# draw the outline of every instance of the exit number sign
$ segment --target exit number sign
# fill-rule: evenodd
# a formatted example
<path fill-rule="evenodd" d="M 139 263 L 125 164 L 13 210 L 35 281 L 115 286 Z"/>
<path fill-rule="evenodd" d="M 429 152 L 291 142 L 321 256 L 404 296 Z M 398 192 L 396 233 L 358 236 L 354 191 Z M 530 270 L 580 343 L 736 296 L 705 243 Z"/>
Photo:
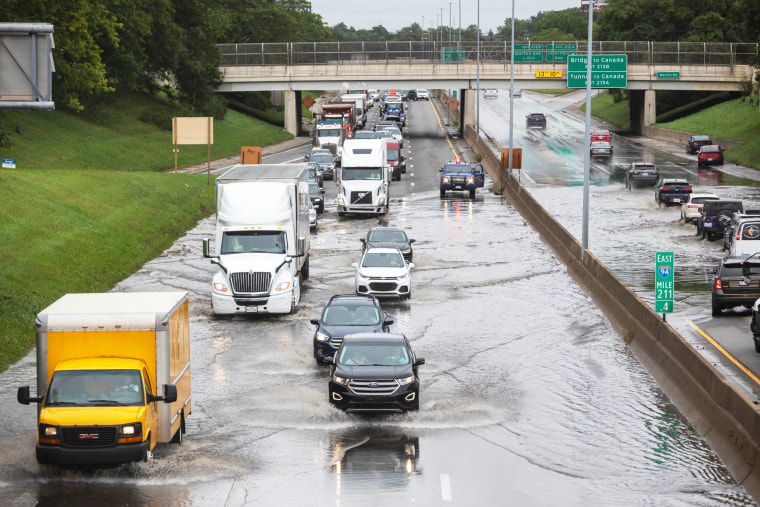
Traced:
<path fill-rule="evenodd" d="M 673 313 L 674 284 L 674 279 L 673 252 L 656 252 L 655 281 L 655 311 L 658 313 Z"/>

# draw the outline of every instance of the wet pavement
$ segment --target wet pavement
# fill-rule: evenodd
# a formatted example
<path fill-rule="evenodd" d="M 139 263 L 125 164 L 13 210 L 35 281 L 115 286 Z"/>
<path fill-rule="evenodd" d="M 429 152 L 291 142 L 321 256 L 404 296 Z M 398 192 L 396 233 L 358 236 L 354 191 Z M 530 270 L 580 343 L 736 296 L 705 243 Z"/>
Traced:
<path fill-rule="evenodd" d="M 440 198 L 437 184 L 440 164 L 453 156 L 426 101 L 411 104 L 406 148 L 408 172 L 392 185 L 391 213 L 383 218 L 337 218 L 333 184 L 327 181 L 327 208 L 312 239 L 311 278 L 295 315 L 216 318 L 211 313 L 209 286 L 214 267 L 202 256 L 201 239 L 213 236 L 213 217 L 202 221 L 168 250 L 113 289 L 122 291 L 186 290 L 190 293 L 193 408 L 183 445 L 160 445 L 151 462 L 93 471 L 38 466 L 34 458 L 35 409 L 12 402 L 0 417 L 6 430 L 0 436 L 0 498 L 13 505 L 100 505 L 107 501 L 127 505 L 580 505 L 751 505 L 755 504 L 628 350 L 601 313 L 517 212 L 499 197 L 481 189 L 473 201 L 463 193 Z M 353 292 L 354 270 L 366 229 L 375 224 L 403 226 L 414 239 L 413 297 L 407 301 L 383 300 L 383 308 L 396 320 L 390 330 L 406 334 L 422 365 L 420 412 L 372 417 L 345 414 L 331 407 L 327 399 L 328 369 L 316 366 L 312 355 L 313 319 L 331 295 Z M 34 357 L 32 353 L 0 376 L 0 395 L 13 401 L 17 385 L 34 383 Z M 577 187 L 545 185 L 542 195 L 556 201 L 559 214 L 572 214 Z M 595 193 L 612 199 L 613 185 L 595 187 Z M 645 196 L 633 191 L 622 200 L 632 205 Z"/>

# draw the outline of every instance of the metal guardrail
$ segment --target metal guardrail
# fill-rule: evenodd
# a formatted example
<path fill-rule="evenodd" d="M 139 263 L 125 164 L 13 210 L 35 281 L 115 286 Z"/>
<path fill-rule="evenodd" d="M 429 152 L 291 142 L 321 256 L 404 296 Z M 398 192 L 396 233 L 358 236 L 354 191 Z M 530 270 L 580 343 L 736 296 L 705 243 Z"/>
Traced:
<path fill-rule="evenodd" d="M 223 66 L 270 66 L 376 64 L 418 64 L 422 63 L 471 64 L 478 61 L 478 49 L 475 42 L 448 43 L 437 41 L 409 41 L 405 42 L 366 41 L 362 42 L 308 42 L 219 44 Z M 672 42 L 631 41 L 592 41 L 593 54 L 628 54 L 628 64 L 663 65 L 716 65 L 721 66 L 752 65 L 757 61 L 758 43 Z M 587 54 L 587 45 L 585 41 L 528 41 L 518 43 L 525 50 L 515 50 L 515 64 L 565 63 L 567 54 Z M 511 60 L 511 42 L 486 42 L 480 41 L 480 63 L 508 65 Z M 554 49 L 559 47 L 573 47 L 572 51 Z"/>

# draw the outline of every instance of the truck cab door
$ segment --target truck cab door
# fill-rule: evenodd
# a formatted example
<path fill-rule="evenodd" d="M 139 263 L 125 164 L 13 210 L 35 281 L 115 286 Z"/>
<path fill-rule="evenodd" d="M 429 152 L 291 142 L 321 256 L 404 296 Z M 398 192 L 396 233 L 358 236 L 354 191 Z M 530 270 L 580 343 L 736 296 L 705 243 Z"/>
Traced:
<path fill-rule="evenodd" d="M 147 428 L 144 428 L 143 431 L 149 431 L 150 437 L 149 449 L 152 450 L 156 446 L 158 437 L 157 402 L 153 401 L 147 404 L 146 418 L 145 421 Z M 144 385 L 145 391 L 146 393 L 155 394 L 148 375 L 147 370 L 143 369 Z"/>
<path fill-rule="evenodd" d="M 474 176 L 475 184 L 476 182 L 476 187 L 480 188 L 484 187 L 485 173 L 481 172 L 476 172 Z"/>

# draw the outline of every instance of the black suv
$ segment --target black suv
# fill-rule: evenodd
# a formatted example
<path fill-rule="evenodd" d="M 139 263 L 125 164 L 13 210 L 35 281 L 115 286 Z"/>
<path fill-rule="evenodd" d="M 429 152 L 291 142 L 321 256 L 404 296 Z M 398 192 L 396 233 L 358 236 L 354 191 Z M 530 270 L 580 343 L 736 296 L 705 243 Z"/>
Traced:
<path fill-rule="evenodd" d="M 315 209 L 320 213 L 324 212 L 325 207 L 324 200 L 324 195 L 325 191 L 319 187 L 318 183 L 309 183 L 309 196 Z"/>
<path fill-rule="evenodd" d="M 669 206 L 674 204 L 679 205 L 687 201 L 690 193 L 692 193 L 692 188 L 687 180 L 678 178 L 661 178 L 655 189 L 655 200 L 661 208 L 662 204 Z"/>
<path fill-rule="evenodd" d="M 526 116 L 526 128 L 536 127 L 545 128 L 547 123 L 546 116 L 542 113 L 532 113 Z"/>
<path fill-rule="evenodd" d="M 412 262 L 413 256 L 412 244 L 415 240 L 409 239 L 403 229 L 392 227 L 377 226 L 370 228 L 365 238 L 359 238 L 363 245 L 362 249 L 362 253 L 369 248 L 396 248 L 400 251 L 407 262 Z"/>
<path fill-rule="evenodd" d="M 760 258 L 754 254 L 747 257 L 727 257 L 721 260 L 714 272 L 712 287 L 712 315 L 717 316 L 721 314 L 723 309 L 739 306 L 751 308 L 760 296 Z"/>
<path fill-rule="evenodd" d="M 721 200 L 706 201 L 697 220 L 697 236 L 711 240 L 714 236 L 723 235 L 724 229 L 730 225 L 732 217 L 734 213 L 743 213 L 744 210 L 742 201 L 721 199 Z"/>
<path fill-rule="evenodd" d="M 329 403 L 347 412 L 404 412 L 419 410 L 419 388 L 420 384 L 417 372 L 419 366 L 424 364 L 425 360 L 415 356 L 405 335 L 385 333 L 360 333 L 346 336 L 334 357 L 324 360 L 333 366 L 329 383 Z"/>
<path fill-rule="evenodd" d="M 333 295 L 325 305 L 320 318 L 314 318 L 309 321 L 317 327 L 313 340 L 314 357 L 318 365 L 324 366 L 323 358 L 333 356 L 342 343 L 345 335 L 353 333 L 370 332 L 382 333 L 389 331 L 389 327 L 395 321 L 383 312 L 379 301 L 373 295 Z"/>
<path fill-rule="evenodd" d="M 686 152 L 690 154 L 694 154 L 698 152 L 701 146 L 708 145 L 712 145 L 713 143 L 710 137 L 705 135 L 695 135 L 697 136 L 692 136 L 687 140 L 686 147 Z"/>

